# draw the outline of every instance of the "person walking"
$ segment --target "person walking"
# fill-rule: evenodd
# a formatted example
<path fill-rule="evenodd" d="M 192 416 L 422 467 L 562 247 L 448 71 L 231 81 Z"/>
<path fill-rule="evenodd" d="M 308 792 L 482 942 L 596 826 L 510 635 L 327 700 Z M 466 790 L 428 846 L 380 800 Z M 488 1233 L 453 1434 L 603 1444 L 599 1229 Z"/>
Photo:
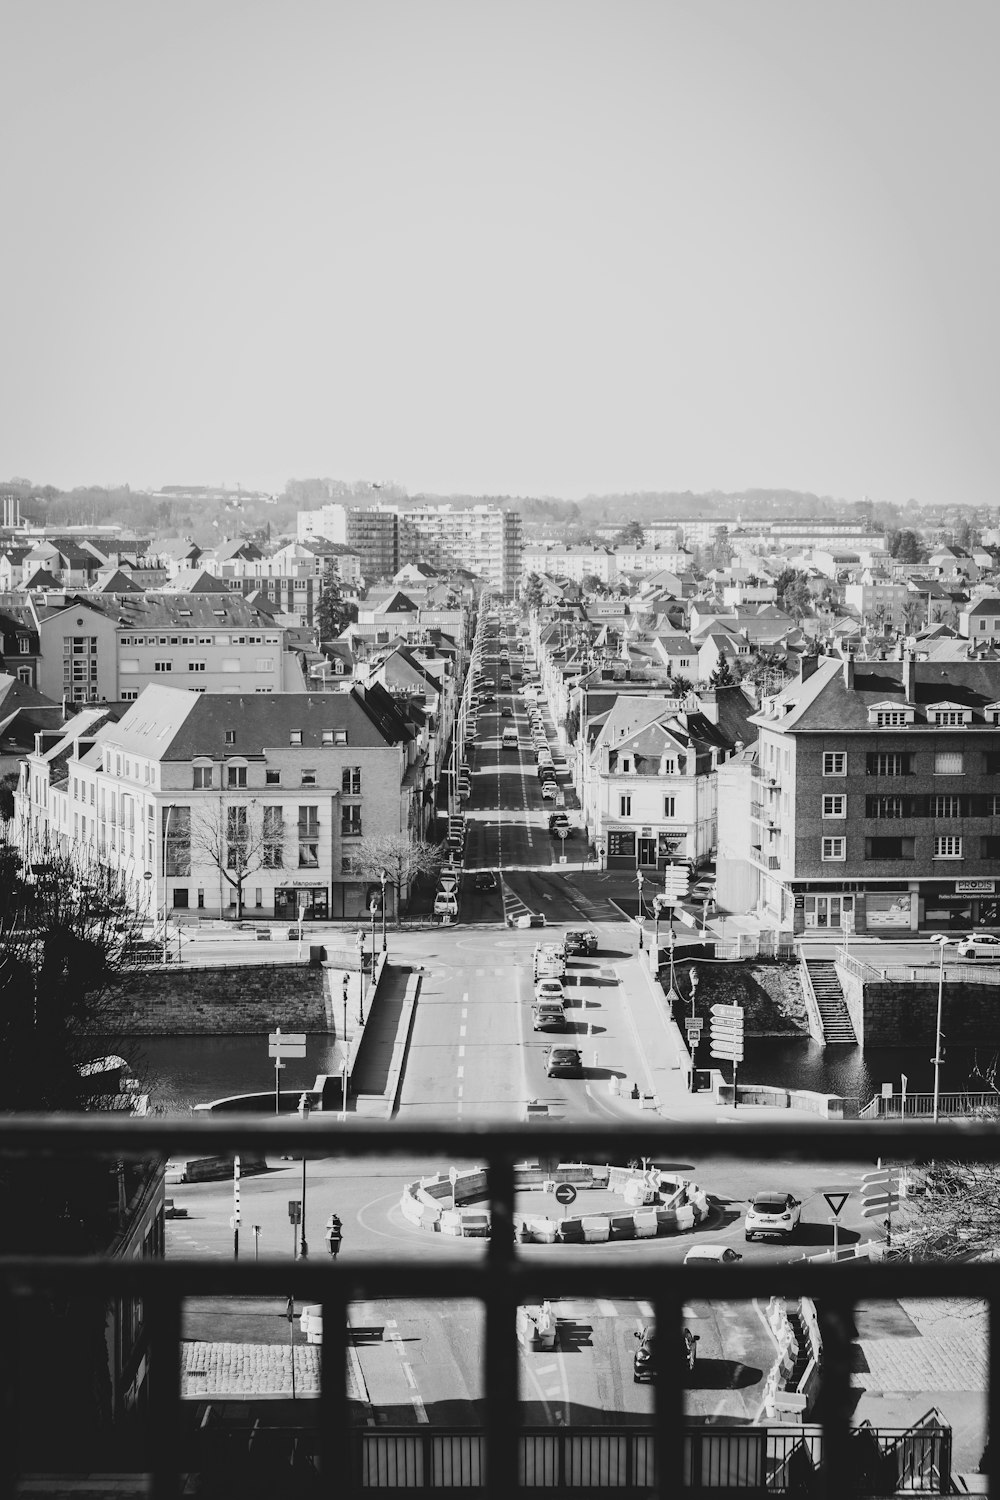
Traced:
<path fill-rule="evenodd" d="M 333 1212 L 327 1219 L 325 1235 L 328 1251 L 335 1260 L 339 1256 L 343 1235 L 341 1218 Z"/>

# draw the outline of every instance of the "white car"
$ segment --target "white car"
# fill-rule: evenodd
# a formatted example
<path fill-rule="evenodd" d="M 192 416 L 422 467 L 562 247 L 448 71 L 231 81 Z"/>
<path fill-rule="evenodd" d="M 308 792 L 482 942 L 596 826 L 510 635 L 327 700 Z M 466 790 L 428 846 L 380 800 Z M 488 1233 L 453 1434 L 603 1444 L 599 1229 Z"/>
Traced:
<path fill-rule="evenodd" d="M 956 953 L 963 958 L 983 958 L 1000 960 L 1000 937 L 984 933 L 971 936 L 957 944 Z"/>
<path fill-rule="evenodd" d="M 538 980 L 535 985 L 535 1001 L 550 1001 L 562 1003 L 564 999 L 564 991 L 562 982 L 558 978 L 546 977 Z"/>
<path fill-rule="evenodd" d="M 743 1258 L 741 1253 L 727 1246 L 707 1245 L 695 1245 L 686 1252 L 683 1264 L 709 1262 L 727 1264 L 738 1262 Z"/>
<path fill-rule="evenodd" d="M 458 913 L 458 903 L 455 894 L 451 892 L 440 891 L 435 895 L 433 909 L 434 915 L 442 916 L 457 917 Z"/>
<path fill-rule="evenodd" d="M 541 793 L 543 800 L 555 800 L 558 794 L 555 782 L 551 781 L 546 781 L 542 784 Z"/>
<path fill-rule="evenodd" d="M 774 1237 L 791 1240 L 801 1216 L 801 1202 L 790 1193 L 783 1193 L 779 1190 L 765 1190 L 757 1193 L 751 1201 L 745 1217 L 745 1237 L 748 1242 L 758 1237 Z"/>

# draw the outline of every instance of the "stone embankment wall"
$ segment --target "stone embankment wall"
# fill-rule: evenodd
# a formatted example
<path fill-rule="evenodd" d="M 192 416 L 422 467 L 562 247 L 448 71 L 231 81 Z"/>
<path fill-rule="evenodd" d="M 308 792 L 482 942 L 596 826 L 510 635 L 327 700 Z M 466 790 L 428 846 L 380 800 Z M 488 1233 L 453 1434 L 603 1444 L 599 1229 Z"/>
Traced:
<path fill-rule="evenodd" d="M 698 975 L 698 982 L 695 992 L 695 1015 L 704 1018 L 707 1032 L 712 1004 L 740 1004 L 744 1009 L 744 1025 L 746 1034 L 762 1036 L 788 1036 L 807 1035 L 809 1030 L 808 1016 L 797 965 L 786 963 L 760 964 L 726 964 L 698 963 L 693 965 Z M 678 961 L 675 966 L 676 986 L 684 1001 L 684 1015 L 689 1014 L 691 989 L 689 975 L 692 965 Z M 668 982 L 664 973 L 664 989 Z"/>
<path fill-rule="evenodd" d="M 121 998 L 121 1019 L 127 1032 L 136 1035 L 230 1035 L 267 1033 L 277 1024 L 284 1030 L 327 1034 L 331 1029 L 328 971 L 304 964 L 260 967 L 170 969 L 138 972 L 129 976 Z"/>
<path fill-rule="evenodd" d="M 898 1046 L 904 1038 L 907 1045 L 934 1046 L 938 989 L 937 983 L 887 982 L 864 982 L 840 968 L 838 972 L 853 1016 L 860 1011 L 863 1017 L 861 1034 L 866 1047 Z M 994 1047 L 1000 1047 L 1000 986 L 946 983 L 943 994 L 942 1031 L 950 1043 Z"/>

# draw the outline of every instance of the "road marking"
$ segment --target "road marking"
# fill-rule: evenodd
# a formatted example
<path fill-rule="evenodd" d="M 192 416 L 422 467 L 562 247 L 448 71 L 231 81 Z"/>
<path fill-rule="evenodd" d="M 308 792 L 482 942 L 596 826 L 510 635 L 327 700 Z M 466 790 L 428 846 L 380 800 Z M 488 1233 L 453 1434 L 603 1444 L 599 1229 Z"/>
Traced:
<path fill-rule="evenodd" d="M 603 1299 L 598 1299 L 597 1304 L 598 1311 L 601 1316 L 613 1318 L 617 1317 L 617 1308 L 613 1302 Z"/>
<path fill-rule="evenodd" d="M 457 1096 L 460 1100 L 463 1096 L 464 1090 L 464 1086 L 460 1083 L 457 1087 Z"/>
<path fill-rule="evenodd" d="M 558 1371 L 558 1363 L 553 1363 L 545 1366 L 536 1366 L 535 1373 L 540 1376 L 549 1375 Z"/>
<path fill-rule="evenodd" d="M 460 1058 L 465 1056 L 465 1052 L 466 1050 L 464 1045 L 459 1045 L 458 1051 L 458 1055 Z M 464 1033 L 464 1027 L 463 1029 L 463 1035 Z"/>
<path fill-rule="evenodd" d="M 460 1026 L 460 1037 L 465 1037 L 467 1033 L 467 1028 L 464 1024 Z"/>
<path fill-rule="evenodd" d="M 652 1304 L 647 1301 L 640 1301 L 636 1303 L 640 1316 L 647 1319 L 651 1319 L 654 1315 Z"/>
<path fill-rule="evenodd" d="M 457 1069 L 457 1074 L 456 1076 L 460 1079 L 464 1077 L 464 1065 L 459 1065 Z"/>

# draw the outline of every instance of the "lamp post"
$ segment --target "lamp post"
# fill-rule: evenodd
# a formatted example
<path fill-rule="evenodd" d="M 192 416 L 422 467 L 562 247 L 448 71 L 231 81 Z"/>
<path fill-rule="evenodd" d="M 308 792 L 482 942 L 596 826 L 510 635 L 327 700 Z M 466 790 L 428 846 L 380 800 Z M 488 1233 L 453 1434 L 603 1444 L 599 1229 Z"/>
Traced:
<path fill-rule="evenodd" d="M 689 1082 L 689 1091 L 694 1092 L 695 1078 L 695 1065 L 699 1038 L 698 1033 L 692 1029 L 689 1038 L 691 1045 L 691 1070 Z M 689 968 L 691 1019 L 695 1020 L 695 994 L 699 980 L 699 976 L 693 965 Z"/>
<path fill-rule="evenodd" d="M 376 917 L 378 910 L 378 898 L 373 895 L 369 907 L 371 922 L 371 969 L 370 986 L 375 983 L 376 935 Z"/>
<path fill-rule="evenodd" d="M 939 1115 L 940 1083 L 940 1068 L 943 1061 L 942 1052 L 942 1020 L 944 977 L 945 973 L 944 964 L 945 949 L 950 940 L 945 934 L 934 934 L 930 940 L 939 947 L 939 975 L 935 1035 L 935 1056 L 931 1059 L 934 1069 L 933 1106 L 933 1123 L 937 1124 Z"/>
<path fill-rule="evenodd" d="M 168 960 L 167 907 L 168 896 L 166 884 L 167 874 L 167 846 L 170 822 L 173 810 L 173 805 L 166 807 L 163 832 L 162 868 L 163 888 L 162 948 L 162 961 L 165 967 Z"/>
<path fill-rule="evenodd" d="M 364 1025 L 364 1011 L 363 1007 L 364 995 L 365 956 L 364 951 L 364 930 L 362 926 L 357 935 L 357 945 L 359 953 L 359 1025 Z"/>
<path fill-rule="evenodd" d="M 380 872 L 381 893 L 382 901 L 382 951 L 384 954 L 387 950 L 386 923 L 386 905 L 385 901 L 386 887 L 388 876 L 387 870 L 383 868 Z"/>
<path fill-rule="evenodd" d="M 637 885 L 637 921 L 639 932 L 638 945 L 640 953 L 643 950 L 643 932 L 642 923 L 643 911 L 642 890 L 644 882 L 644 877 L 642 871 L 638 870 L 636 875 Z"/>
<path fill-rule="evenodd" d="M 348 1012 L 349 972 L 344 971 L 342 977 L 343 1027 L 342 1038 L 343 1052 L 342 1075 L 342 1100 L 341 1119 L 346 1120 L 348 1087 L 348 1045 L 347 1036 Z"/>

